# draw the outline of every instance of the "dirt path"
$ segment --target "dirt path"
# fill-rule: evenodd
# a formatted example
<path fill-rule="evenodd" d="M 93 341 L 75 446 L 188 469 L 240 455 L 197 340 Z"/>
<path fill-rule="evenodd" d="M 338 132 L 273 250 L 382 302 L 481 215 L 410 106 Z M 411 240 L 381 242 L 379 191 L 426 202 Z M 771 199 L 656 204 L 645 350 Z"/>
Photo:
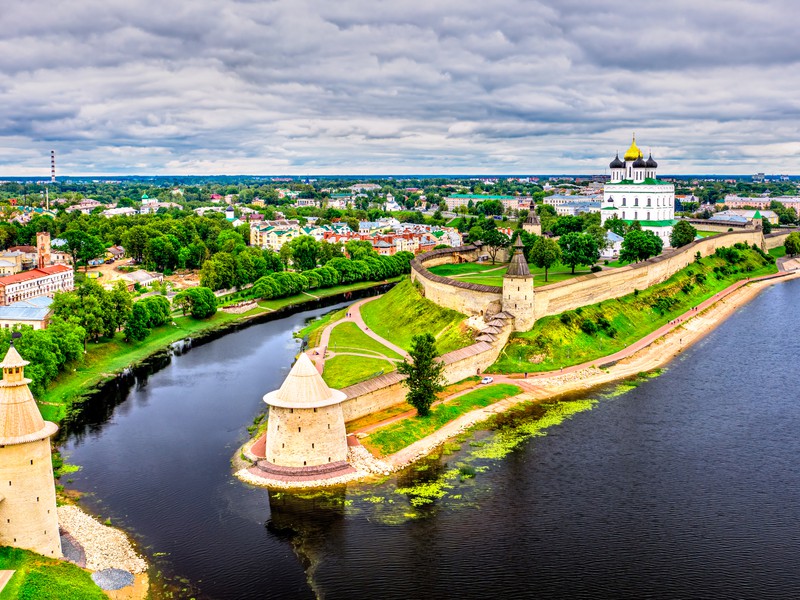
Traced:
<path fill-rule="evenodd" d="M 320 341 L 317 347 L 308 349 L 306 353 L 315 365 L 320 373 L 323 374 L 325 361 L 337 355 L 354 355 L 382 359 L 392 362 L 399 362 L 403 359 L 392 358 L 377 352 L 371 355 L 349 352 L 337 352 L 329 350 L 331 332 L 337 326 L 347 322 L 355 323 L 361 331 L 382 345 L 390 349 L 405 359 L 409 357 L 408 352 L 370 330 L 364 322 L 359 309 L 365 303 L 378 297 L 360 300 L 348 307 L 345 317 L 325 327 L 320 337 Z"/>

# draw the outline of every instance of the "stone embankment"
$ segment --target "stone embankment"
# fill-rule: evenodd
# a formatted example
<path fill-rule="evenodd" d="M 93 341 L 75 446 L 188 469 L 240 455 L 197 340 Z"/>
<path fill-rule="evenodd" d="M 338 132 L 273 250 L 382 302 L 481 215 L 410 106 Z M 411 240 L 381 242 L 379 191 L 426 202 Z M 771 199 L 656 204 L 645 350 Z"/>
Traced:
<path fill-rule="evenodd" d="M 76 506 L 65 505 L 58 507 L 59 523 L 62 529 L 71 535 L 84 551 L 87 569 L 94 571 L 113 568 L 125 570 L 135 574 L 144 573 L 147 569 L 147 564 L 144 559 L 137 554 L 127 537 L 122 531 L 102 524 Z"/>

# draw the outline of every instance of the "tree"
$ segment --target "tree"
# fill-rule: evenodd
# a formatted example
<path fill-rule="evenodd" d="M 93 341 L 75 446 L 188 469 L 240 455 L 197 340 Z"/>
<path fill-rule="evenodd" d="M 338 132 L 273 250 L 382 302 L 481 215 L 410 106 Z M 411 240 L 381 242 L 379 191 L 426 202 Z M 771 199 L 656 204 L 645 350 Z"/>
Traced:
<path fill-rule="evenodd" d="M 106 325 L 105 336 L 112 337 L 117 330 L 126 322 L 130 314 L 132 307 L 132 297 L 123 281 L 117 281 L 108 295 L 111 311 L 111 315 Z"/>
<path fill-rule="evenodd" d="M 497 254 L 500 249 L 507 247 L 510 243 L 509 238 L 504 234 L 496 229 L 492 229 L 483 232 L 481 238 L 491 259 L 493 264 L 495 263 Z"/>
<path fill-rule="evenodd" d="M 150 318 L 148 307 L 141 301 L 134 303 L 130 315 L 125 325 L 124 333 L 127 340 L 140 341 L 144 340 L 150 333 L 148 326 Z"/>
<path fill-rule="evenodd" d="M 87 262 L 87 271 L 88 269 L 88 261 L 98 257 L 104 253 L 105 247 L 100 239 L 79 229 L 74 229 L 63 232 L 62 237 L 67 241 L 66 250 L 71 256 L 76 269 L 77 269 L 78 261 L 82 260 Z"/>
<path fill-rule="evenodd" d="M 793 256 L 797 255 L 800 251 L 800 232 L 793 232 L 788 235 L 784 243 L 786 254 Z"/>
<path fill-rule="evenodd" d="M 217 304 L 217 300 L 212 290 L 206 287 L 190 288 L 176 295 L 174 301 L 176 306 L 185 312 L 188 308 L 193 318 L 200 319 L 207 318 L 216 314 Z"/>
<path fill-rule="evenodd" d="M 130 228 L 122 237 L 122 241 L 127 255 L 131 257 L 138 262 L 142 261 L 145 249 L 152 233 L 146 226 L 137 225 Z"/>
<path fill-rule="evenodd" d="M 590 235 L 594 238 L 600 252 L 604 250 L 609 246 L 609 242 L 606 237 L 606 230 L 600 225 L 590 225 L 585 232 Z"/>
<path fill-rule="evenodd" d="M 316 267 L 320 249 L 320 243 L 311 236 L 304 235 L 291 240 L 288 244 L 291 250 L 294 268 L 300 271 L 305 271 L 313 269 Z"/>
<path fill-rule="evenodd" d="M 407 401 L 416 408 L 419 416 L 427 416 L 438 392 L 443 389 L 443 379 L 444 363 L 436 360 L 435 339 L 433 335 L 429 333 L 413 336 L 410 354 L 413 362 L 406 360 L 398 365 L 398 372 L 407 376 L 405 383 L 409 390 L 406 396 Z"/>
<path fill-rule="evenodd" d="M 377 255 L 371 243 L 365 240 L 351 240 L 345 243 L 345 250 L 350 259 L 355 260 L 362 260 L 368 257 Z"/>
<path fill-rule="evenodd" d="M 584 265 L 589 266 L 594 264 L 600 259 L 600 254 L 597 242 L 593 236 L 586 233 L 570 232 L 561 237 L 558 242 L 561 249 L 562 259 L 562 263 L 571 267 L 573 275 L 577 265 Z"/>
<path fill-rule="evenodd" d="M 583 228 L 583 220 L 576 216 L 564 216 L 558 217 L 552 228 L 552 233 L 559 237 L 572 232 L 580 232 Z"/>
<path fill-rule="evenodd" d="M 677 248 L 684 246 L 694 241 L 697 234 L 696 228 L 686 221 L 680 220 L 674 226 L 670 238 L 670 243 L 672 247 Z"/>
<path fill-rule="evenodd" d="M 664 246 L 662 240 L 651 231 L 631 230 L 625 236 L 622 243 L 622 249 L 620 253 L 620 260 L 624 262 L 638 262 L 659 254 Z"/>
<path fill-rule="evenodd" d="M 610 231 L 622 237 L 624 237 L 627 231 L 627 224 L 621 219 L 615 216 L 606 220 L 604 224 L 604 228 L 608 231 Z"/>
<path fill-rule="evenodd" d="M 557 242 L 552 239 L 540 236 L 535 241 L 530 253 L 531 260 L 536 266 L 545 270 L 545 282 L 548 282 L 548 270 L 561 259 L 561 249 Z"/>
<path fill-rule="evenodd" d="M 762 225 L 763 234 L 768 234 L 772 232 L 772 225 L 769 220 L 765 217 L 762 217 L 761 221 Z"/>

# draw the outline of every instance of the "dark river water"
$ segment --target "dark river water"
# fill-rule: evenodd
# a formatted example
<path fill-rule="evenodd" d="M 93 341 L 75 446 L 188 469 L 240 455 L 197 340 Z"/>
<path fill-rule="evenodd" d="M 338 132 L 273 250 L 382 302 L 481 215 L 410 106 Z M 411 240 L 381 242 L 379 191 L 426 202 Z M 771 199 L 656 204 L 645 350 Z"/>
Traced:
<path fill-rule="evenodd" d="M 322 494 L 274 494 L 242 484 L 231 475 L 230 457 L 247 437 L 245 426 L 264 409 L 260 396 L 280 385 L 300 344 L 291 335 L 307 319 L 330 309 L 317 310 L 250 327 L 173 358 L 167 366 L 108 403 L 120 402 L 107 418 L 87 413 L 83 427 L 75 426 L 62 447 L 69 462 L 83 466 L 68 486 L 88 493 L 82 502 L 92 511 L 131 532 L 154 565 L 153 574 L 183 597 L 231 599 L 292 598 L 800 598 L 800 389 L 796 383 L 800 350 L 800 280 L 770 287 L 674 362 L 658 377 L 596 391 L 500 419 L 491 430 L 465 437 L 415 468 L 377 484 L 341 488 Z"/>

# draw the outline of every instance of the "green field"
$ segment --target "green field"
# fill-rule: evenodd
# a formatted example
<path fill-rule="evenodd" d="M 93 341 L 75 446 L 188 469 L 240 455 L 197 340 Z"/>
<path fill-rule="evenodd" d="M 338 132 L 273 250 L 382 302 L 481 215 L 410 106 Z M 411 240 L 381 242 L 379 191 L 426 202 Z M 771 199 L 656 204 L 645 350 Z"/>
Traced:
<path fill-rule="evenodd" d="M 395 363 L 381 359 L 347 355 L 338 355 L 326 360 L 323 374 L 323 378 L 330 387 L 340 389 L 395 370 Z"/>
<path fill-rule="evenodd" d="M 768 251 L 769 254 L 775 258 L 782 258 L 786 256 L 786 253 L 785 246 L 779 246 Z"/>
<path fill-rule="evenodd" d="M 521 389 L 517 385 L 507 384 L 494 384 L 473 391 L 433 407 L 429 415 L 425 417 L 416 416 L 398 421 L 376 431 L 363 440 L 364 445 L 371 451 L 376 451 L 384 456 L 398 451 L 438 430 L 444 425 L 460 416 L 477 408 L 485 407 L 498 401 L 521 393 Z"/>
<path fill-rule="evenodd" d="M 102 591 L 91 579 L 89 572 L 67 562 L 50 559 L 34 553 L 16 548 L 0 547 L 0 570 L 15 570 L 15 573 L 0 595 L 0 600 L 104 600 L 108 597 Z"/>
<path fill-rule="evenodd" d="M 503 276 L 508 268 L 508 264 L 462 263 L 435 266 L 429 269 L 432 273 L 445 277 L 450 277 L 462 282 L 502 287 Z M 574 275 L 569 267 L 558 263 L 548 270 L 548 277 L 546 282 L 543 269 L 529 263 L 529 267 L 534 279 L 534 287 L 540 287 L 591 273 L 588 268 L 576 268 Z"/>
<path fill-rule="evenodd" d="M 681 270 L 665 282 L 643 291 L 538 320 L 531 331 L 513 335 L 496 362 L 487 372 L 509 373 L 547 371 L 600 358 L 616 352 L 647 335 L 738 280 L 776 272 L 776 265 L 768 263 L 752 249 L 741 251 L 744 260 L 733 265 L 718 257 L 707 257 Z"/>
<path fill-rule="evenodd" d="M 361 306 L 361 314 L 367 326 L 380 336 L 406 350 L 410 350 L 413 336 L 427 331 L 437 338 L 436 348 L 439 355 L 473 344 L 473 336 L 463 323 L 466 318 L 463 314 L 442 307 L 422 297 L 408 277 L 384 295 Z"/>
<path fill-rule="evenodd" d="M 698 230 L 696 233 L 698 237 L 705 238 L 714 236 L 720 234 L 720 232 L 708 231 L 702 231 Z"/>
<path fill-rule="evenodd" d="M 337 325 L 332 329 L 328 349 L 335 352 L 355 352 L 382 355 L 385 357 L 401 360 L 402 357 L 387 347 L 375 340 L 359 329 L 356 323 L 349 321 Z"/>

